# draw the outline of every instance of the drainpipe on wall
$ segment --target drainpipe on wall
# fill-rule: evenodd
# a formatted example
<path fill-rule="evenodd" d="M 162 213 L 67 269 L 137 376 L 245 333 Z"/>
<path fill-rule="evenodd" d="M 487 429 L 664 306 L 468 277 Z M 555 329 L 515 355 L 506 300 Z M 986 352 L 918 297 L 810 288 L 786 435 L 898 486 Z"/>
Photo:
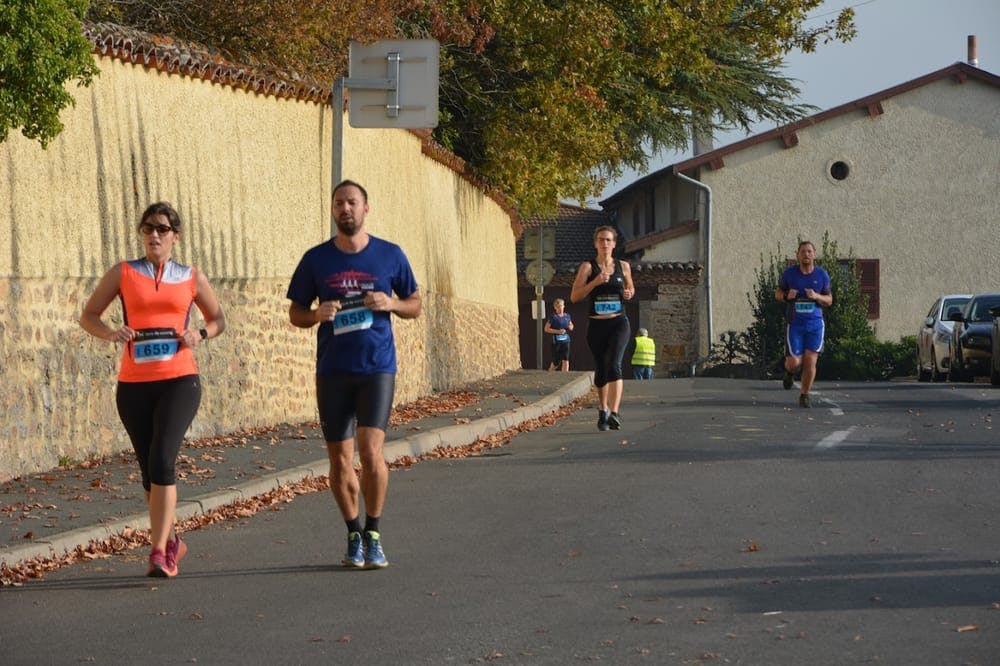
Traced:
<path fill-rule="evenodd" d="M 712 197 L 711 188 L 707 185 L 678 172 L 675 176 L 683 181 L 688 183 L 705 192 L 706 196 L 706 207 L 704 227 L 705 235 L 705 292 L 707 316 L 707 335 L 708 349 L 710 355 L 714 337 L 713 330 L 712 297 L 711 280 L 712 271 L 711 262 L 711 227 Z M 709 356 L 694 359 L 691 363 L 690 368 L 691 377 L 695 376 L 697 367 L 708 360 Z"/>

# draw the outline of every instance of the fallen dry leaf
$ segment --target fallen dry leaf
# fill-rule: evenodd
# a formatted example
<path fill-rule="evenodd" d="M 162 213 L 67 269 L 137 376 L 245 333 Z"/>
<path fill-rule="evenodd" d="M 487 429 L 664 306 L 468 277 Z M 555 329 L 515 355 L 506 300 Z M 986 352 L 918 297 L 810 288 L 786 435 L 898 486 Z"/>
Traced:
<path fill-rule="evenodd" d="M 960 633 L 976 631 L 980 628 L 976 625 L 964 625 L 956 628 L 956 632 Z"/>
<path fill-rule="evenodd" d="M 0 586 L 21 586 L 25 581 L 43 578 L 46 573 L 78 562 L 110 557 L 149 544 L 149 531 L 127 528 L 122 533 L 79 547 L 58 557 L 41 557 L 10 564 L 0 563 Z M 291 502 L 294 496 L 329 490 L 327 476 L 307 478 L 297 483 L 284 485 L 267 493 L 230 504 L 184 520 L 177 526 L 182 532 L 225 521 L 237 521 L 281 503 Z M 404 456 L 388 465 L 389 469 L 405 469 L 423 460 L 442 458 L 460 458 L 507 445 L 516 434 L 550 426 L 593 402 L 593 392 L 547 414 L 478 440 L 467 446 L 453 448 L 441 447 L 420 457 Z M 508 397 L 517 404 L 516 398 L 498 393 L 483 395 L 472 392 L 454 392 L 429 396 L 393 410 L 393 425 L 430 415 L 452 412 L 486 398 Z M 278 427 L 245 430 L 217 437 L 185 441 L 186 448 L 232 447 L 248 447 L 251 438 L 278 431 Z M 214 475 L 214 470 L 198 467 L 191 456 L 180 454 L 177 465 L 188 469 L 177 477 Z M 108 461 L 134 463 L 134 454 L 123 452 L 118 454 L 80 463 L 75 469 L 93 469 Z M 70 501 L 93 501 L 87 494 L 77 493 Z M 0 507 L 0 513 L 11 513 L 22 509 L 10 506 Z M 29 487 L 21 491 L 28 495 L 37 494 L 37 489 Z M 95 488 L 104 488 L 100 478 L 92 482 Z M 318 431 L 318 422 L 302 425 Z M 138 480 L 138 473 L 132 471 L 129 478 L 134 481 Z M 491 658 L 496 659 L 506 656 L 498 652 Z M 76 474 L 77 478 L 84 479 L 85 474 Z M 639 618 L 629 618 L 638 623 Z"/>

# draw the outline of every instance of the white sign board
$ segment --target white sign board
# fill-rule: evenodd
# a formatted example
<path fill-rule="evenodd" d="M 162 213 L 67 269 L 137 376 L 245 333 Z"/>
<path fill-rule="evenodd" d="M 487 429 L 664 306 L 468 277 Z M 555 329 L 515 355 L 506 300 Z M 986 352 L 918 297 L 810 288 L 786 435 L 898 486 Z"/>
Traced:
<path fill-rule="evenodd" d="M 438 125 L 438 83 L 440 46 L 436 40 L 385 40 L 368 45 L 351 41 L 349 47 L 349 78 L 344 81 L 344 87 L 350 90 L 348 106 L 350 126 L 361 128 L 432 128 Z"/>

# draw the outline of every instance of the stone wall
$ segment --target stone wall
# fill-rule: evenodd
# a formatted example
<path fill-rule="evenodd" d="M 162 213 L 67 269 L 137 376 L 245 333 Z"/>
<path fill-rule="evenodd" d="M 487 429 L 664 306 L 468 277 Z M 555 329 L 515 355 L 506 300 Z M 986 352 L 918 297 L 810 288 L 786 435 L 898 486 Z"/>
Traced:
<path fill-rule="evenodd" d="M 204 387 L 202 405 L 189 435 L 195 438 L 250 427 L 316 419 L 314 388 L 315 329 L 295 329 L 288 321 L 285 289 L 302 252 L 329 237 L 331 108 L 319 100 L 269 93 L 276 87 L 263 76 L 228 83 L 218 67 L 178 71 L 157 47 L 132 36 L 95 55 L 101 74 L 90 88 L 73 91 L 78 103 L 62 115 L 66 129 L 46 150 L 14 133 L 0 145 L 0 402 L 0 479 L 53 467 L 61 462 L 130 448 L 115 409 L 114 393 L 120 348 L 85 334 L 76 322 L 99 277 L 117 262 L 143 254 L 134 223 L 145 206 L 158 199 L 174 202 L 186 227 L 174 259 L 205 271 L 218 293 L 229 326 L 224 335 L 198 347 L 197 356 Z M 343 174 L 366 185 L 370 195 L 369 231 L 401 245 L 409 257 L 424 299 L 424 314 L 416 320 L 394 319 L 399 357 L 396 403 L 519 368 L 514 223 L 507 209 L 444 160 L 430 156 L 425 139 L 405 130 L 362 130 L 345 127 Z M 120 306 L 114 302 L 104 316 L 109 323 L 121 320 Z M 138 47 L 155 49 L 135 58 Z M 262 84 L 248 91 L 247 80 Z"/>
<path fill-rule="evenodd" d="M 646 313 L 648 324 L 647 328 L 657 347 L 657 357 L 656 370 L 659 376 L 668 376 L 672 373 L 688 373 L 691 362 L 699 355 L 699 331 L 697 294 L 697 284 L 658 284 L 657 291 L 657 299 L 644 304 L 648 309 Z"/>

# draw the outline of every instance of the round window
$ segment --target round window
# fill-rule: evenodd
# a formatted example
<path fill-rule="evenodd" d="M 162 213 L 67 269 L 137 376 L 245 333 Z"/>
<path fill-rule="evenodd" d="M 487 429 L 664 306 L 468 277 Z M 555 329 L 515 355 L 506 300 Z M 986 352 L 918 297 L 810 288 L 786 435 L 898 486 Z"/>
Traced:
<path fill-rule="evenodd" d="M 850 175 L 850 165 L 844 161 L 835 161 L 830 166 L 829 173 L 832 178 L 837 181 L 843 181 Z"/>

